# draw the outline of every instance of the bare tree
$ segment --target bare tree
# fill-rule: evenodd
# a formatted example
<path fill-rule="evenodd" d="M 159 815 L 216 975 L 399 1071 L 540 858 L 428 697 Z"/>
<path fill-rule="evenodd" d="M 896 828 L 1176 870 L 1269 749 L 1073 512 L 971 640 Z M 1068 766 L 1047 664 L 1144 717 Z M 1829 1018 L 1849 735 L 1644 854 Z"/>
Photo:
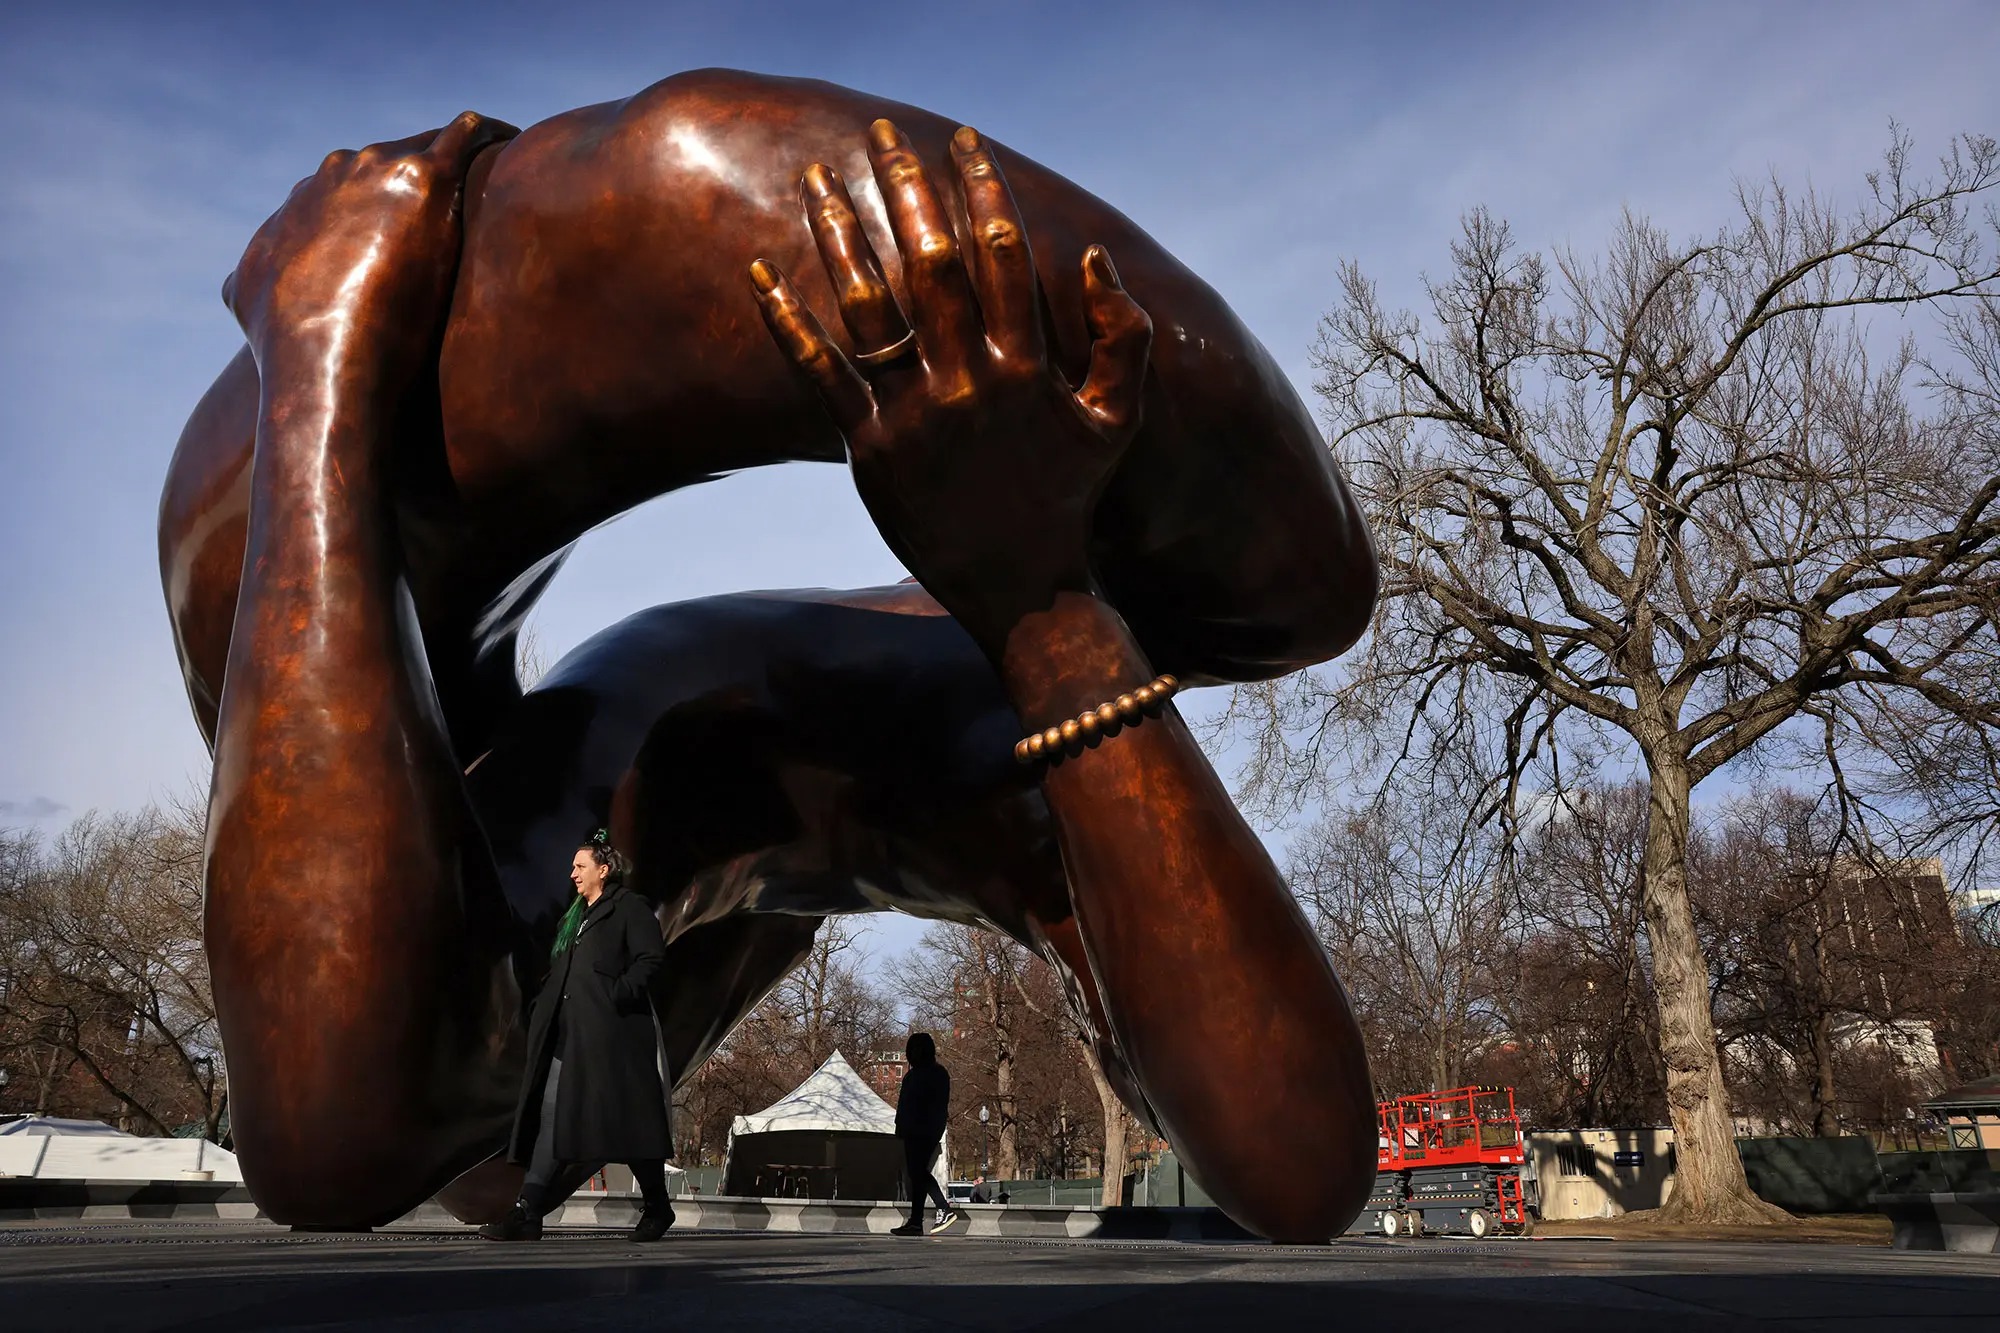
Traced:
<path fill-rule="evenodd" d="M 547 673 L 551 665 L 538 628 L 531 620 L 522 627 L 518 634 L 515 651 L 517 676 L 522 690 L 532 689 Z"/>
<path fill-rule="evenodd" d="M 957 923 L 937 922 L 927 929 L 918 947 L 903 957 L 899 974 L 902 991 L 914 1014 L 949 1028 L 955 1049 L 974 1056 L 978 1080 L 965 1079 L 959 1085 L 976 1096 L 990 1096 L 992 1105 L 993 1169 L 997 1179 L 1019 1178 L 1019 1122 L 1015 1083 L 1023 1018 L 1029 1010 L 1021 1001 L 1019 979 L 1032 957 L 1025 948 L 998 933 Z M 962 1098 L 954 1118 L 964 1117 L 973 1102 Z"/>
<path fill-rule="evenodd" d="M 1016 1092 L 1014 1098 L 1023 1162 L 1034 1161 L 1036 1175 L 1067 1179 L 1088 1166 L 1089 1155 L 1096 1151 L 1102 1183 L 1101 1204 L 1114 1207 L 1124 1203 L 1124 1182 L 1136 1119 L 1121 1099 L 1099 1056 L 1099 1039 L 1055 967 L 1029 952 L 1010 973 L 1015 998 L 1028 1013 L 1015 1022 L 1014 1059 Z M 1098 1119 L 1094 1129 L 1077 1111 L 1085 1087 L 1094 1099 Z"/>
<path fill-rule="evenodd" d="M 1097 1054 L 1094 1040 L 1086 1030 L 1072 1025 L 1072 1035 L 1098 1101 L 1100 1118 L 1101 1152 L 1102 1206 L 1113 1207 L 1124 1205 L 1124 1173 L 1131 1154 L 1131 1134 L 1137 1122 L 1112 1085 Z"/>
<path fill-rule="evenodd" d="M 1990 137 L 1960 138 L 1931 179 L 1919 179 L 1901 132 L 1851 211 L 1776 183 L 1738 189 L 1738 220 L 1699 244 L 1678 245 L 1645 221 L 1627 215 L 1600 261 L 1561 251 L 1552 265 L 1516 249 L 1506 225 L 1480 211 L 1467 217 L 1447 276 L 1428 284 L 1430 320 L 1386 309 L 1357 265 L 1348 264 L 1314 355 L 1334 448 L 1366 506 L 1380 547 L 1385 586 L 1371 640 L 1341 674 L 1243 691 L 1242 707 L 1308 745 L 1280 756 L 1309 768 L 1328 739 L 1360 738 L 1348 761 L 1359 769 L 1394 758 L 1415 717 L 1446 731 L 1491 728 L 1509 759 L 1488 811 L 1514 812 L 1522 779 L 1580 736 L 1630 744 L 1647 777 L 1649 812 L 1641 882 L 1679 1167 L 1670 1217 L 1722 1221 L 1781 1221 L 1750 1193 L 1736 1150 L 1686 874 L 1691 792 L 1725 765 L 1798 718 L 1820 726 L 1829 751 L 1875 742 L 1890 761 L 1925 758 L 1951 729 L 2000 727 L 1995 607 L 2000 598 L 1999 275 L 1986 246 L 2000 153 Z M 1881 347 L 1866 314 L 1941 315 L 1942 339 L 1923 355 L 1913 342 Z M 1252 786 L 1283 787 L 1301 775 L 1267 747 Z M 1489 710 L 1460 708 L 1474 677 L 1497 699 Z M 1982 759 L 1957 755 L 1968 776 Z"/>
<path fill-rule="evenodd" d="M 1100 1162 L 1107 1205 L 1121 1202 L 1134 1120 L 1098 1059 L 1094 1035 L 1056 967 L 1009 938 L 974 926 L 941 922 L 930 926 L 918 947 L 902 958 L 898 983 L 916 1025 L 933 1027 L 954 1075 L 953 1137 L 960 1148 L 976 1150 L 984 1132 L 991 1132 L 991 1173 L 995 1179 L 1018 1179 L 1028 1170 L 1064 1178 L 1088 1169 L 1092 1156 Z M 983 1127 L 975 1117 L 981 1103 L 992 1108 L 992 1124 Z"/>
<path fill-rule="evenodd" d="M 1955 1000 L 1939 1025 L 1939 1039 L 1945 1074 L 1952 1082 L 1967 1082 L 2000 1074 L 2000 913 L 1991 904 L 1986 909 L 1965 912 L 1961 920 L 1963 975 Z"/>
<path fill-rule="evenodd" d="M 201 932 L 203 802 L 190 798 L 129 816 L 79 818 L 46 849 L 30 839 L 10 838 L 0 864 L 0 948 L 5 948 L 4 984 L 0 984 L 0 1049 L 10 1067 L 26 1066 L 30 1079 L 8 1091 L 39 1112 L 108 1116 L 138 1133 L 170 1134 L 187 1122 L 200 1123 L 207 1138 L 218 1139 L 226 1107 L 224 1074 Z"/>
<path fill-rule="evenodd" d="M 1068 1178 L 1085 1169 L 1093 1152 L 1099 1157 L 1105 1206 L 1121 1204 L 1124 1168 L 1129 1156 L 1126 1128 L 1132 1119 L 1098 1063 L 1093 1035 L 1071 1005 L 1058 972 L 1044 960 L 1026 952 L 1009 978 L 1019 1010 L 1013 1014 L 1013 1099 L 1020 1167 L 1035 1177 Z"/>
<path fill-rule="evenodd" d="M 849 916 L 834 916 L 824 920 L 806 957 L 754 1007 L 678 1092 L 676 1107 L 681 1153 L 688 1161 L 720 1160 L 734 1116 L 763 1107 L 794 1088 L 838 1049 L 853 1059 L 892 1044 L 897 1026 L 894 1003 L 870 977 L 864 940 L 867 927 Z"/>
<path fill-rule="evenodd" d="M 841 1047 L 856 1055 L 888 1044 L 895 1025 L 894 1005 L 868 978 L 868 956 L 863 942 L 867 927 L 851 917 L 837 916 L 826 919 L 805 959 L 770 993 L 751 1018 L 784 1030 L 792 1051 L 792 1067 L 801 1079 Z"/>
<path fill-rule="evenodd" d="M 1880 1129 L 1911 1114 L 1926 1091 L 1934 1026 L 1961 1006 L 1969 982 L 1967 950 L 1959 936 L 1938 861 L 1904 862 L 1882 856 L 1830 789 L 1815 798 L 1791 789 L 1754 791 L 1729 802 L 1690 843 L 1690 882 L 1698 923 L 1714 962 L 1715 1012 L 1733 1063 L 1753 1066 L 1761 1097 L 1745 1098 L 1763 1118 L 1826 1137 L 1861 1128 Z M 1903 1043 L 1920 1035 L 1925 1049 L 1911 1059 L 1898 1059 Z M 1866 1090 L 1848 1087 L 1858 1077 Z"/>
<path fill-rule="evenodd" d="M 1520 933 L 1511 942 L 1496 1000 L 1514 1046 L 1506 1071 L 1494 1068 L 1491 1075 L 1520 1085 L 1523 1106 L 1549 1125 L 1633 1125 L 1653 1122 L 1666 1112 L 1649 963 L 1646 955 L 1639 879 L 1649 800 L 1644 784 L 1585 781 L 1551 796 L 1540 824 L 1524 838 L 1512 875 Z"/>
<path fill-rule="evenodd" d="M 1838 1136 L 1835 1058 L 1836 1023 L 1866 1002 L 1852 983 L 1854 969 L 1837 966 L 1838 923 L 1830 908 L 1839 834 L 1835 812 L 1790 792 L 1773 792 L 1734 802 L 1722 813 L 1721 827 L 1707 836 L 1698 828 L 1690 846 L 1690 883 L 1698 921 L 1714 961 L 1716 1008 L 1721 1032 L 1743 1061 L 1761 1064 L 1755 1080 L 1768 1094 L 1759 1110 L 1772 1112 L 1798 1069 L 1807 1073 L 1809 1114 L 1801 1117 L 1818 1137 Z"/>
<path fill-rule="evenodd" d="M 1464 821 L 1462 809 L 1426 783 L 1390 788 L 1366 807 L 1333 810 L 1307 833 L 1292 853 L 1289 872 L 1294 891 L 1306 904 L 1355 1004 L 1369 1047 L 1376 1084 L 1385 1096 L 1463 1085 L 1472 1063 L 1502 1035 L 1495 967 L 1502 955 L 1509 895 L 1497 837 Z"/>

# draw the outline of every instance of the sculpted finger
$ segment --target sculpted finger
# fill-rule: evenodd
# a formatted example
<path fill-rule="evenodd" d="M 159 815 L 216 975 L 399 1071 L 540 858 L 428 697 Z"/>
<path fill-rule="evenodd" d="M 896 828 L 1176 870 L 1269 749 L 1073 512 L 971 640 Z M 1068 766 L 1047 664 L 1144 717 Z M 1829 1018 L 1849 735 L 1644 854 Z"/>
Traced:
<path fill-rule="evenodd" d="M 841 316 L 857 353 L 869 353 L 895 346 L 909 335 L 911 327 L 881 271 L 874 251 L 863 230 L 847 190 L 837 171 L 815 162 L 801 179 L 801 196 L 816 245 L 834 291 Z"/>
<path fill-rule="evenodd" d="M 478 153 L 491 145 L 516 137 L 520 131 L 511 124 L 468 110 L 462 113 L 435 135 L 423 153 L 440 171 L 452 176 L 462 176 Z"/>
<path fill-rule="evenodd" d="M 878 118 L 870 128 L 870 157 L 901 257 L 923 359 L 932 372 L 954 377 L 969 369 L 974 347 L 983 340 L 976 300 L 948 216 L 918 156 L 892 122 Z"/>
<path fill-rule="evenodd" d="M 1086 321 L 1093 337 L 1088 376 L 1076 396 L 1078 403 L 1110 436 L 1127 436 L 1138 428 L 1153 326 L 1148 315 L 1123 288 L 1105 248 L 1093 245 L 1084 256 L 1083 271 Z"/>
<path fill-rule="evenodd" d="M 344 171 L 358 156 L 357 151 L 352 149 L 336 149 L 327 153 L 313 173 L 297 181 L 287 196 L 287 203 L 323 177 L 330 177 Z"/>
<path fill-rule="evenodd" d="M 443 131 L 439 129 L 429 129 L 395 140 L 378 142 L 365 147 L 356 155 L 373 160 L 389 159 L 396 160 L 424 154 Z"/>
<path fill-rule="evenodd" d="M 837 427 L 848 436 L 873 413 L 873 399 L 867 385 L 826 334 L 823 326 L 783 274 L 775 266 L 760 258 L 750 265 L 750 276 L 767 328 L 788 359 L 813 382 Z"/>
<path fill-rule="evenodd" d="M 1025 226 L 1007 182 L 988 145 L 972 127 L 961 127 L 951 141 L 969 222 L 969 246 L 973 275 L 987 340 L 1003 359 L 1040 363 L 1044 349 L 1037 280 Z"/>
<path fill-rule="evenodd" d="M 235 267 L 223 280 L 221 291 L 223 302 L 246 335 L 253 335 L 253 326 L 258 314 L 256 308 L 263 285 L 259 278 L 267 266 L 271 244 L 270 237 L 273 221 L 268 219 L 247 244 Z"/>

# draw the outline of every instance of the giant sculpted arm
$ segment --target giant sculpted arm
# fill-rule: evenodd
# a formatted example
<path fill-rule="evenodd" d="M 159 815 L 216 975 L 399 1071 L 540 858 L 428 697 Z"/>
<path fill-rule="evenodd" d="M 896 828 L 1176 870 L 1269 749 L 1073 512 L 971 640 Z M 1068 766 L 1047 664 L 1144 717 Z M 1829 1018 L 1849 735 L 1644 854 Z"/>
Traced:
<path fill-rule="evenodd" d="M 414 622 L 386 479 L 394 470 L 392 415 L 424 370 L 443 315 L 459 243 L 460 191 L 469 160 L 510 129 L 467 114 L 439 132 L 328 157 L 255 235 L 225 290 L 254 355 L 261 384 L 249 485 L 248 558 L 230 629 L 227 674 L 218 709 L 205 879 L 205 940 L 228 1061 L 232 1127 L 250 1189 L 275 1220 L 348 1227 L 386 1223 L 491 1152 L 506 1123 L 519 1054 L 509 1043 L 518 1002 L 508 964 L 511 928 L 440 716 Z"/>
<path fill-rule="evenodd" d="M 885 539 L 987 653 L 1026 727 L 1038 731 L 1079 717 L 1153 680 L 1153 663 L 1091 565 L 1092 513 L 1140 425 L 1153 327 L 1099 246 L 1082 256 L 1079 297 L 1093 340 L 1085 376 L 1071 382 L 1056 369 L 1039 315 L 1042 296 L 1023 218 L 992 151 L 971 130 L 959 130 L 951 149 L 971 239 L 963 262 L 948 213 L 909 140 L 885 119 L 871 128 L 869 157 L 902 261 L 908 314 L 890 293 L 840 174 L 816 163 L 801 183 L 806 211 L 853 353 L 833 343 L 798 286 L 761 259 L 750 272 L 774 338 L 815 387 L 848 444 L 856 485 Z M 1089 740 L 1045 745 L 1043 789 L 1057 832 L 1085 951 L 1115 1038 L 1169 1137 L 1217 1202 L 1239 1220 L 1278 1240 L 1323 1240 L 1343 1227 L 1366 1196 L 1375 1170 L 1373 1098 L 1360 1035 L 1336 976 L 1277 871 L 1170 705 L 1084 724 Z"/>

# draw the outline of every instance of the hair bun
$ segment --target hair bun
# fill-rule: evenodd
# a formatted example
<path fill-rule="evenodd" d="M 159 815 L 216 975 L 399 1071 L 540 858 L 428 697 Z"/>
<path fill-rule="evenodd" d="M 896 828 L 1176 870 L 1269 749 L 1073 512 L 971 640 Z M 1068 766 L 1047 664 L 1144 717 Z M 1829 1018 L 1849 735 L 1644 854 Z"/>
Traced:
<path fill-rule="evenodd" d="M 611 841 L 607 829 L 599 828 L 591 835 L 591 841 L 599 846 L 608 847 Z"/>

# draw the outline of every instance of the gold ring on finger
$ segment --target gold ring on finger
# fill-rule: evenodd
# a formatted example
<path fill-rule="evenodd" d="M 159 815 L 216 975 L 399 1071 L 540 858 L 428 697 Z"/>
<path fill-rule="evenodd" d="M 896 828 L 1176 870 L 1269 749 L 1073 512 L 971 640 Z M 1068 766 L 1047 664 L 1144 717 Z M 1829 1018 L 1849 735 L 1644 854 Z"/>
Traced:
<path fill-rule="evenodd" d="M 912 329 L 894 343 L 878 349 L 864 352 L 858 351 L 851 358 L 859 368 L 873 370 L 892 363 L 916 351 L 916 334 Z"/>

